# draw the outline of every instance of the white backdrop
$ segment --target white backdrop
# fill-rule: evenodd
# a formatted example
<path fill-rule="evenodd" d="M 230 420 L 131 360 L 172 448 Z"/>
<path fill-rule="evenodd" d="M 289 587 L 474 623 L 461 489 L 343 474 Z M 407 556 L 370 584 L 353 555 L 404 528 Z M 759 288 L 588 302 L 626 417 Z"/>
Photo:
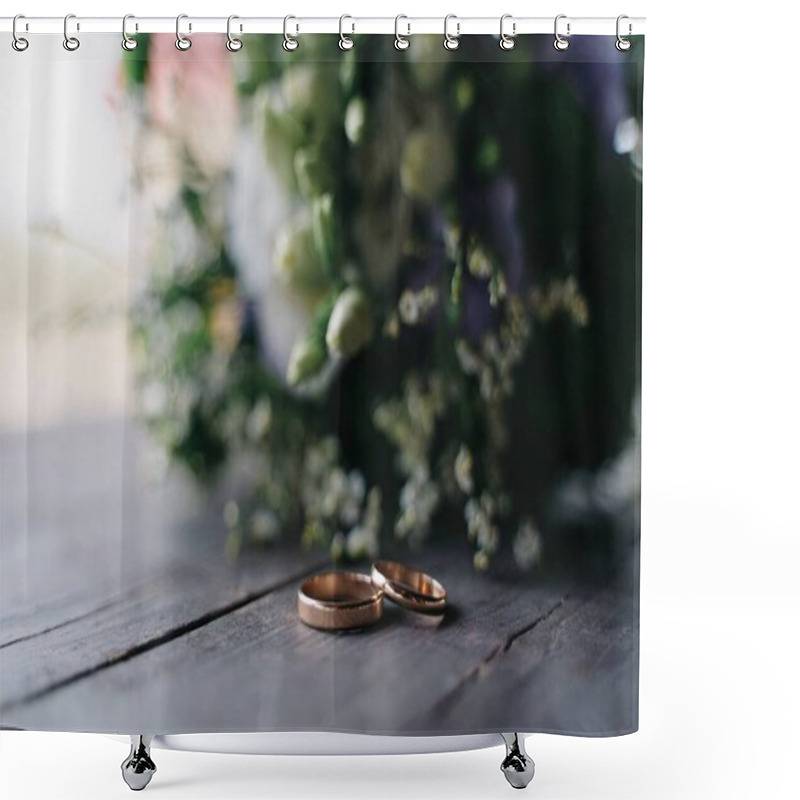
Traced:
<path fill-rule="evenodd" d="M 449 4 L 434 0 L 395 6 L 384 0 L 351 0 L 346 7 L 300 0 L 281 6 L 238 0 L 235 7 L 199 0 L 190 5 L 146 0 L 127 5 L 112 0 L 84 0 L 80 7 L 39 0 L 3 14 L 162 15 L 371 15 L 569 15 L 614 16 L 623 13 L 648 16 L 645 72 L 642 471 L 641 731 L 633 736 L 608 741 L 535 736 L 528 747 L 537 762 L 537 776 L 527 793 L 542 800 L 560 798 L 796 798 L 799 788 L 795 769 L 800 701 L 796 663 L 800 613 L 798 488 L 800 440 L 799 318 L 800 264 L 796 243 L 798 158 L 794 117 L 797 68 L 792 37 L 800 28 L 798 6 L 774 12 L 755 5 L 746 16 L 726 3 L 654 2 L 571 2 L 569 6 L 513 4 L 500 8 L 478 0 Z M 203 755 L 155 751 L 159 771 L 147 791 L 164 798 L 337 798 L 486 798 L 510 795 L 499 769 L 501 749 L 472 753 L 403 757 L 297 758 Z M 5 799 L 127 797 L 118 767 L 128 749 L 102 736 L 0 732 L 0 790 Z"/>

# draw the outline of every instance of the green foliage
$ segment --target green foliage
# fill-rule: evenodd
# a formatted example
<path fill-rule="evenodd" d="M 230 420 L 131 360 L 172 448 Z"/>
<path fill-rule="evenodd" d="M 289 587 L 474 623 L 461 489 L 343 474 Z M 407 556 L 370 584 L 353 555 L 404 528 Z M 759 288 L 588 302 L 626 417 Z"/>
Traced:
<path fill-rule="evenodd" d="M 147 74 L 148 57 L 150 41 L 150 35 L 143 33 L 141 34 L 136 34 L 130 37 L 138 42 L 137 47 L 132 50 L 123 50 L 122 62 L 126 78 L 129 83 L 133 85 L 142 85 L 146 82 Z"/>
<path fill-rule="evenodd" d="M 417 37 L 408 55 L 380 51 L 376 36 L 359 43 L 360 55 L 341 54 L 327 37 L 304 38 L 302 58 L 282 52 L 279 36 L 245 37 L 245 57 L 234 61 L 240 102 L 263 134 L 265 156 L 297 215 L 285 223 L 259 267 L 279 279 L 270 283 L 302 317 L 296 337 L 279 367 L 264 353 L 270 321 L 257 311 L 262 298 L 249 296 L 226 246 L 228 233 L 218 211 L 230 190 L 226 173 L 183 185 L 178 200 L 196 239 L 179 267 L 156 271 L 136 311 L 136 333 L 142 345 L 141 383 L 165 390 L 148 419 L 173 457 L 204 482 L 246 462 L 250 492 L 227 517 L 229 553 L 236 554 L 249 536 L 266 542 L 276 530 L 294 533 L 308 546 L 328 546 L 337 556 L 369 553 L 389 534 L 416 543 L 434 529 L 436 516 L 454 508 L 475 551 L 475 568 L 485 569 L 499 546 L 500 529 L 519 524 L 524 559 L 538 559 L 538 531 L 530 520 L 531 505 L 513 505 L 506 410 L 517 404 L 546 419 L 544 392 L 526 377 L 533 363 L 532 324 L 554 321 L 578 332 L 588 324 L 589 306 L 569 260 L 590 218 L 587 175 L 599 156 L 586 113 L 562 79 L 541 75 L 520 52 L 506 54 L 502 65 L 441 59 L 441 37 Z M 498 222 L 481 202 L 501 182 L 515 178 L 511 165 L 523 159 L 526 180 L 515 182 L 514 218 Z M 510 286 L 507 242 L 500 241 L 508 229 L 524 232 L 520 250 L 537 254 L 523 281 Z M 140 37 L 139 49 L 124 56 L 130 84 L 146 82 L 148 37 Z"/>

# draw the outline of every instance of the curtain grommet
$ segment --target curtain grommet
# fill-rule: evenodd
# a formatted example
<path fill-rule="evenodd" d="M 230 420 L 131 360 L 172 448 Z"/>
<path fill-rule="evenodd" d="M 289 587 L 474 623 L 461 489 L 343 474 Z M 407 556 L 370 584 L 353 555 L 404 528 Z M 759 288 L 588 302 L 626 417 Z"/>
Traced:
<path fill-rule="evenodd" d="M 616 37 L 617 39 L 615 45 L 616 49 L 621 52 L 625 52 L 629 50 L 632 44 L 630 40 L 621 35 L 620 28 L 621 21 L 630 18 L 626 15 L 621 15 L 617 18 L 616 27 Z M 629 22 L 628 28 L 629 30 L 628 35 L 630 35 L 632 31 L 632 26 Z"/>
<path fill-rule="evenodd" d="M 190 49 L 192 45 L 191 39 L 183 35 L 180 29 L 181 20 L 188 18 L 188 14 L 179 14 L 176 19 L 176 40 L 175 45 L 178 50 L 184 52 Z M 191 33 L 191 22 L 189 25 L 189 30 Z"/>
<path fill-rule="evenodd" d="M 17 29 L 18 21 L 21 19 L 25 19 L 25 15 L 18 14 L 14 16 L 12 24 L 12 46 L 15 51 L 20 52 L 24 52 L 29 46 L 29 40 L 18 35 Z"/>
<path fill-rule="evenodd" d="M 355 42 L 351 37 L 344 34 L 343 27 L 344 21 L 347 19 L 353 20 L 352 16 L 348 14 L 345 14 L 340 17 L 339 24 L 339 48 L 343 51 L 348 51 L 354 48 Z M 351 23 L 351 34 L 355 32 L 355 23 Z"/>
<path fill-rule="evenodd" d="M 513 20 L 512 14 L 504 14 L 500 20 L 500 38 L 499 45 L 502 50 L 507 51 L 512 50 L 515 46 L 516 26 L 516 22 L 512 20 L 512 32 L 510 35 L 505 33 L 505 22 L 508 18 Z"/>
<path fill-rule="evenodd" d="M 570 45 L 570 41 L 559 33 L 559 20 L 568 18 L 565 14 L 560 14 L 555 17 L 554 28 L 554 33 L 555 37 L 554 44 L 555 49 L 562 52 L 568 49 Z M 569 20 L 567 23 L 567 36 L 569 36 L 571 26 Z"/>
<path fill-rule="evenodd" d="M 457 50 L 460 46 L 460 23 L 455 14 L 448 14 L 444 20 L 444 36 L 443 45 L 446 50 L 451 51 Z M 448 24 L 451 19 L 456 19 L 456 34 L 454 35 L 450 34 L 448 30 Z"/>
<path fill-rule="evenodd" d="M 243 40 L 233 36 L 231 28 L 232 21 L 240 18 L 236 15 L 229 15 L 227 22 L 227 29 L 226 36 L 227 34 L 226 48 L 231 52 L 237 52 L 241 50 L 243 46 Z M 241 25 L 240 27 L 240 33 L 241 31 Z"/>
<path fill-rule="evenodd" d="M 80 40 L 76 37 L 69 34 L 68 26 L 70 18 L 71 19 L 77 18 L 75 14 L 67 14 L 64 19 L 64 33 L 63 48 L 70 52 L 73 52 L 79 48 L 80 44 Z M 76 30 L 80 30 L 79 23 L 76 23 Z"/>
<path fill-rule="evenodd" d="M 400 35 L 399 30 L 399 23 L 401 19 L 409 19 L 406 15 L 402 14 L 395 17 L 395 39 L 394 46 L 399 51 L 403 51 L 408 49 L 410 45 L 409 37 L 411 33 L 410 28 L 410 23 L 407 23 L 407 32 L 405 37 Z"/>
<path fill-rule="evenodd" d="M 127 32 L 127 23 L 129 19 L 135 19 L 134 15 L 130 14 L 126 14 L 123 18 L 122 25 L 122 40 L 121 45 L 123 49 L 129 52 L 135 50 L 138 45 L 138 41 L 130 36 Z"/>
<path fill-rule="evenodd" d="M 288 52 L 295 52 L 299 47 L 299 42 L 298 38 L 291 36 L 288 32 L 288 24 L 290 20 L 296 20 L 296 17 L 292 15 L 288 15 L 284 18 L 283 31 L 284 40 L 282 45 L 284 50 Z M 299 34 L 299 24 L 296 22 L 296 34 Z"/>

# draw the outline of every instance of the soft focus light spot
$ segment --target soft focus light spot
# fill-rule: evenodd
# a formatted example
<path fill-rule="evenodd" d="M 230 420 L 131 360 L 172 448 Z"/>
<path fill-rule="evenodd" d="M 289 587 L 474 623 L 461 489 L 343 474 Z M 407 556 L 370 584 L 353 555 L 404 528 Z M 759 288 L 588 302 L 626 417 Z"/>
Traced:
<path fill-rule="evenodd" d="M 619 122 L 615 129 L 613 143 L 614 150 L 618 154 L 626 154 L 632 152 L 636 147 L 639 136 L 639 131 L 637 122 L 635 118 L 629 117 Z"/>

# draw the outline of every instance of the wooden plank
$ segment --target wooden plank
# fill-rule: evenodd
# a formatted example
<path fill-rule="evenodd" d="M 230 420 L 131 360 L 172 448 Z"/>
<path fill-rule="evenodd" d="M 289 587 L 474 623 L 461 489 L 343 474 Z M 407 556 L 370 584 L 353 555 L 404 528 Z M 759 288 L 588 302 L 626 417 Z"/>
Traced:
<path fill-rule="evenodd" d="M 538 731 L 592 735 L 634 732 L 638 726 L 638 644 L 635 638 L 638 623 L 634 616 L 633 592 L 626 588 L 622 591 L 607 590 L 588 596 L 584 593 L 567 597 L 561 606 L 540 623 L 513 640 L 510 645 L 485 662 L 474 675 L 423 715 L 423 721 L 436 720 L 444 727 L 462 726 L 468 730 L 491 728 L 528 731 L 532 719 L 536 719 Z"/>
<path fill-rule="evenodd" d="M 32 638 L 78 620 L 96 611 L 117 601 L 122 589 L 116 582 L 108 580 L 82 591 L 73 591 L 68 594 L 42 603 L 34 603 L 18 606 L 0 618 L 0 649 L 27 639 Z"/>
<path fill-rule="evenodd" d="M 318 567 L 322 561 L 292 548 L 283 548 L 264 553 L 253 553 L 231 564 L 219 553 L 215 559 L 184 565 L 153 581 L 122 593 L 115 602 L 100 607 L 72 621 L 0 649 L 0 711 L 4 725 L 14 725 L 12 710 L 18 704 L 82 677 L 90 676 L 114 663 L 124 661 L 185 633 L 258 598 Z"/>
<path fill-rule="evenodd" d="M 359 633 L 331 634 L 308 629 L 296 615 L 297 580 L 145 652 L 119 662 L 11 708 L 2 722 L 25 728 L 119 732 L 140 730 L 176 733 L 231 730 L 275 730 L 328 729 L 377 732 L 435 732 L 468 730 L 463 721 L 453 717 L 446 721 L 428 712 L 455 692 L 499 652 L 516 647 L 524 635 L 563 606 L 571 585 L 474 574 L 467 549 L 451 547 L 419 553 L 414 563 L 446 582 L 452 606 L 440 626 L 421 625 L 416 617 L 389 606 L 380 625 Z M 515 704 L 505 697 L 497 712 L 512 710 Z"/>
<path fill-rule="evenodd" d="M 460 732 L 513 727 L 512 710 L 519 708 L 528 727 L 532 718 L 589 732 L 632 705 L 619 695 L 629 683 L 633 657 L 623 634 L 626 621 L 618 603 L 603 595 L 577 594 L 575 582 L 515 576 L 513 572 L 479 575 L 472 570 L 469 547 L 457 537 L 408 558 L 444 581 L 450 590 L 451 609 L 439 628 L 421 626 L 415 617 L 388 605 L 383 623 L 368 632 L 332 635 L 309 630 L 296 617 L 296 590 L 302 576 L 325 563 L 288 547 L 246 555 L 234 565 L 222 556 L 219 516 L 204 502 L 187 503 L 187 487 L 173 481 L 157 489 L 141 486 L 133 466 L 139 463 L 142 441 L 134 430 L 121 439 L 119 424 L 106 428 L 30 437 L 22 444 L 39 488 L 27 499 L 12 486 L 3 496 L 3 576 L 15 565 L 26 568 L 25 580 L 4 599 L 0 624 L 0 726 L 48 730 L 186 731 L 324 729 L 382 732 Z M 110 455 L 129 464 L 121 487 L 97 480 Z M 604 631 L 616 646 L 599 660 L 592 639 L 578 633 L 580 619 L 585 629 Z M 23 583 L 35 604 L 19 603 Z"/>
<path fill-rule="evenodd" d="M 174 567 L 220 558 L 225 535 L 220 501 L 211 491 L 201 495 L 179 470 L 171 472 L 165 481 L 145 481 L 143 465 L 149 445 L 145 432 L 133 422 L 113 421 L 0 435 L 0 611 L 0 647 L 54 629 L 109 604 L 123 592 L 169 572 Z"/>

